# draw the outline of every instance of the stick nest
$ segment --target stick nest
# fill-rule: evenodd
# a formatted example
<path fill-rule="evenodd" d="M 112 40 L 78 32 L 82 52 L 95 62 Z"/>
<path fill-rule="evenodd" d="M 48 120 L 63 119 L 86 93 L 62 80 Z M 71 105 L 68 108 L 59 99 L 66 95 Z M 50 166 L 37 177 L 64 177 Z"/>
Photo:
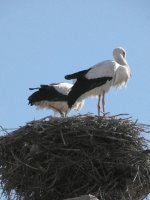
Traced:
<path fill-rule="evenodd" d="M 141 132 L 146 132 L 145 126 L 132 121 L 130 118 L 125 118 L 121 116 L 106 116 L 102 117 L 87 115 L 64 118 L 51 118 L 48 120 L 43 120 L 33 121 L 18 129 L 4 136 L 0 137 L 0 175 L 2 189 L 4 194 L 7 199 L 27 200 L 62 200 L 66 198 L 75 197 L 82 195 L 89 194 L 95 195 L 101 200 L 142 200 L 150 191 L 150 151 L 147 146 L 147 141 L 141 136 Z"/>

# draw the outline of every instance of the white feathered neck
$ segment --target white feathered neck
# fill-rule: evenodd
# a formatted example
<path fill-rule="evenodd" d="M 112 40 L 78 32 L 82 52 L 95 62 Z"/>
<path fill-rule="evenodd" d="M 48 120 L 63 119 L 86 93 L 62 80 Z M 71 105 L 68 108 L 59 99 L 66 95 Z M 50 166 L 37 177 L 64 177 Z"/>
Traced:
<path fill-rule="evenodd" d="M 113 51 L 113 56 L 115 61 L 121 65 L 127 65 L 128 67 L 128 64 L 126 60 L 126 52 L 123 48 L 119 47 L 120 48 L 115 48 Z"/>

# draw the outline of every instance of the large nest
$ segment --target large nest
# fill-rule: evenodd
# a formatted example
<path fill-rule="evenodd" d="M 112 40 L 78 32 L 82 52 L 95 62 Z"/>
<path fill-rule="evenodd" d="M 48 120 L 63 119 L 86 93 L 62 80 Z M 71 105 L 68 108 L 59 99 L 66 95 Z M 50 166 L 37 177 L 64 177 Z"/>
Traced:
<path fill-rule="evenodd" d="M 28 200 L 60 200 L 72 197 L 76 197 L 81 195 L 90 194 L 97 196 L 101 200 L 142 200 L 150 191 L 150 162 L 149 151 L 145 140 L 140 133 L 145 131 L 145 127 L 132 121 L 130 118 L 122 118 L 118 116 L 111 117 L 107 116 L 101 117 L 88 115 L 82 116 L 63 118 L 51 118 L 48 120 L 43 120 L 33 121 L 7 135 L 0 137 L 0 166 L 1 184 L 4 193 L 7 199 Z"/>

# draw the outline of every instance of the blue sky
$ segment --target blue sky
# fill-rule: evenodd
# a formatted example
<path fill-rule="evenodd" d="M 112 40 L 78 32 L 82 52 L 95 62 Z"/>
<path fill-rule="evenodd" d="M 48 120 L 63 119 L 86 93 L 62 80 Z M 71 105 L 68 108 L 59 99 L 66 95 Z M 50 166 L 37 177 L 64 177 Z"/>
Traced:
<path fill-rule="evenodd" d="M 135 119 L 139 119 L 140 122 L 149 123 L 149 102 L 150 98 L 149 87 L 149 56 L 150 42 L 149 38 L 150 30 L 150 22 L 149 1 L 121 1 L 117 0 L 111 1 L 91 0 L 80 0 L 72 1 L 68 0 L 42 1 L 35 0 L 19 1 L 9 1 L 7 0 L 0 3 L 0 56 L 0 66 L 1 70 L 0 77 L 1 101 L 0 99 L 1 115 L 0 124 L 4 127 L 11 128 L 23 125 L 28 121 L 46 116 L 54 113 L 44 110 L 37 111 L 34 107 L 28 106 L 27 98 L 32 93 L 27 88 L 55 82 L 64 81 L 64 75 L 87 68 L 103 60 L 112 58 L 112 51 L 114 47 L 121 46 L 127 50 L 127 60 L 132 70 L 132 78 L 129 82 L 127 88 L 118 91 L 114 90 L 110 91 L 106 97 L 106 111 L 112 114 L 124 113 L 128 113 Z M 85 105 L 81 112 L 83 114 L 89 112 L 97 114 L 97 100 L 93 98 L 87 100 Z M 71 115 L 76 113 L 69 113 Z"/>
<path fill-rule="evenodd" d="M 112 49 L 119 46 L 125 47 L 127 54 L 127 59 L 132 71 L 132 77 L 128 84 L 127 88 L 120 90 L 111 90 L 106 97 L 106 111 L 113 115 L 123 113 L 127 113 L 135 119 L 139 119 L 139 122 L 150 124 L 150 113 L 149 109 L 150 97 L 149 83 L 150 69 L 149 63 L 150 49 L 150 14 L 149 10 L 150 4 L 149 0 L 138 1 L 136 0 L 128 0 L 124 1 L 116 0 L 111 1 L 107 0 L 51 0 L 27 0 L 25 1 L 15 0 L 0 1 L 0 74 L 0 89 L 1 93 L 0 106 L 1 113 L 0 118 L 0 125 L 6 128 L 16 128 L 25 124 L 25 123 L 34 119 L 38 119 L 54 113 L 44 110 L 37 110 L 33 107 L 28 106 L 27 98 L 32 93 L 27 89 L 30 87 L 36 87 L 42 84 L 48 84 L 54 82 L 65 81 L 64 76 L 69 73 L 75 72 L 89 67 L 97 63 L 106 59 L 112 59 Z M 92 113 L 97 114 L 97 98 L 87 99 L 84 108 L 80 112 L 81 114 Z M 77 114 L 71 111 L 70 115 Z"/>

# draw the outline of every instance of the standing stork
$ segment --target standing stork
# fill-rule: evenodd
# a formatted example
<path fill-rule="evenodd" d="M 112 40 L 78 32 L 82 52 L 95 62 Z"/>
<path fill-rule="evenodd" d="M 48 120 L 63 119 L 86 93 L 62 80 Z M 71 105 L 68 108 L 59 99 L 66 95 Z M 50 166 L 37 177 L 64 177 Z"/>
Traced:
<path fill-rule="evenodd" d="M 86 70 L 80 71 L 76 73 L 70 74 L 65 76 L 65 79 L 69 80 L 72 79 L 76 79 L 76 81 L 74 85 L 68 95 L 68 106 L 71 108 L 77 100 L 82 100 L 90 96 L 98 96 L 98 115 L 100 115 L 100 106 L 101 96 L 102 98 L 102 108 L 103 114 L 105 111 L 105 95 L 109 90 L 112 86 L 119 87 L 125 86 L 130 77 L 130 69 L 126 60 L 126 53 L 124 49 L 120 47 L 113 49 L 113 54 L 114 60 L 107 60 L 99 63 L 93 66 Z"/>
<path fill-rule="evenodd" d="M 31 90 L 38 90 L 32 94 L 28 99 L 31 106 L 34 105 L 40 108 L 47 108 L 59 113 L 62 117 L 65 117 L 70 110 L 67 103 L 67 96 L 69 92 L 73 85 L 69 83 L 53 83 L 49 85 L 40 85 L 40 87 L 36 88 L 28 88 Z M 79 109 L 83 106 L 84 102 L 82 99 L 81 101 L 77 101 L 72 107 L 72 109 L 77 110 L 81 110 Z"/>

